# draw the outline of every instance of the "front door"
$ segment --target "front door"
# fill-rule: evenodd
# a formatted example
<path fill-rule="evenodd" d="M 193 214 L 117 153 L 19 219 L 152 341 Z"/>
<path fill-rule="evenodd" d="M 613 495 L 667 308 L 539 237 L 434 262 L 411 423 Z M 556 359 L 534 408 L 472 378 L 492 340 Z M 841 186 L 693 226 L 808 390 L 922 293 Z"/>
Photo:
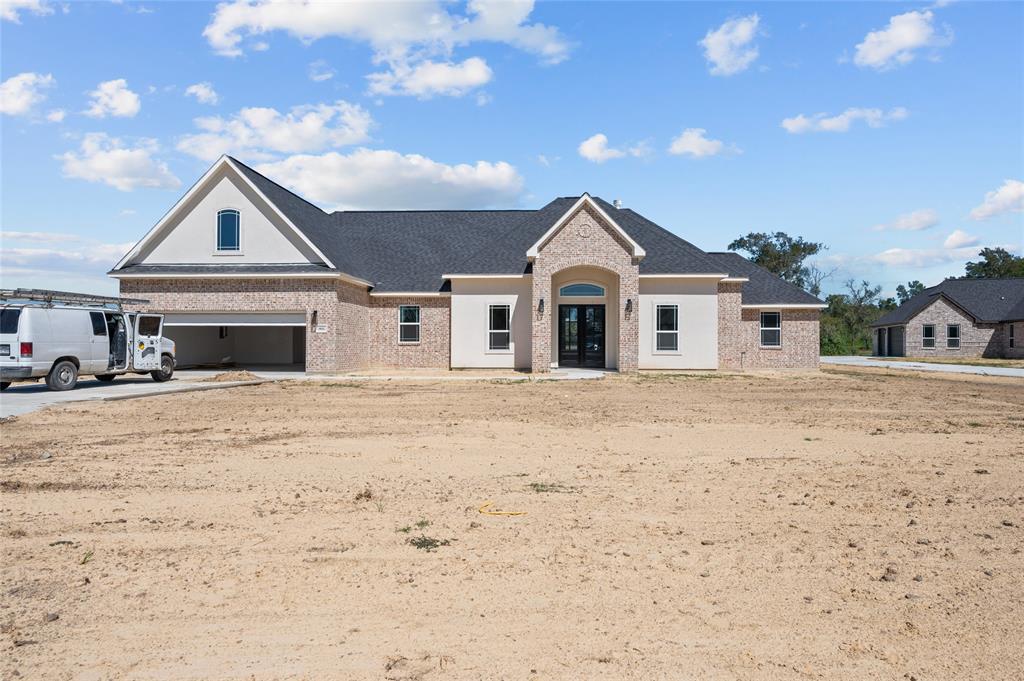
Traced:
<path fill-rule="evenodd" d="M 558 344 L 558 362 L 560 367 L 580 367 L 603 368 L 605 364 L 605 305 L 559 305 Z"/>

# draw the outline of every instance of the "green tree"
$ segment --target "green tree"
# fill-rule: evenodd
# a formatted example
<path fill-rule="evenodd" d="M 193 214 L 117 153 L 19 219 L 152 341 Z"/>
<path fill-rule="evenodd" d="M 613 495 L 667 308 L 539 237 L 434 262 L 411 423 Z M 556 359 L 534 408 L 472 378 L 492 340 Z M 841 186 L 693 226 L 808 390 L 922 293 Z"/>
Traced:
<path fill-rule="evenodd" d="M 1015 256 L 1002 248 L 983 248 L 979 254 L 981 260 L 976 262 L 970 261 L 965 266 L 966 278 L 995 278 L 1024 277 L 1024 257 Z"/>
<path fill-rule="evenodd" d="M 870 325 L 888 309 L 896 305 L 893 299 L 880 299 L 881 286 L 873 286 L 867 281 L 857 282 L 851 279 L 846 282 L 846 293 L 829 295 L 827 299 L 828 306 L 821 316 L 820 325 L 821 352 L 827 355 L 863 353 L 871 349 L 871 332 Z"/>
<path fill-rule="evenodd" d="M 898 302 L 901 305 L 916 295 L 923 292 L 925 288 L 924 284 L 917 280 L 913 280 L 905 286 L 902 284 L 898 285 L 896 291 Z"/>
<path fill-rule="evenodd" d="M 810 271 L 804 263 L 805 259 L 818 253 L 826 248 L 824 244 L 806 241 L 801 237 L 793 238 L 783 232 L 777 232 L 773 234 L 761 233 L 750 233 L 733 241 L 727 248 L 733 251 L 743 251 L 749 254 L 749 259 L 787 281 L 803 288 L 807 288 Z"/>

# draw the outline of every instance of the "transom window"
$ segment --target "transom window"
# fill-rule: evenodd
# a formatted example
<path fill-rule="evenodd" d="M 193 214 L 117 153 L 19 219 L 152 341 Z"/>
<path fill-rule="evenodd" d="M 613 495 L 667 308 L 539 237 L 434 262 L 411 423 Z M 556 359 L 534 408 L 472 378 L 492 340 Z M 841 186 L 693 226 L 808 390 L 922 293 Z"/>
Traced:
<path fill-rule="evenodd" d="M 399 307 L 399 341 L 402 343 L 418 343 L 420 339 L 420 307 L 403 305 Z"/>
<path fill-rule="evenodd" d="M 605 289 L 599 285 L 586 283 L 577 283 L 561 287 L 559 291 L 559 295 L 565 297 L 601 297 L 605 296 Z"/>
<path fill-rule="evenodd" d="M 781 347 L 781 312 L 761 312 L 760 317 L 760 343 L 762 347 Z"/>
<path fill-rule="evenodd" d="M 931 324 L 922 325 L 922 348 L 935 348 L 935 326 Z"/>
<path fill-rule="evenodd" d="M 239 211 L 232 209 L 227 209 L 218 211 L 217 218 L 217 251 L 240 251 L 240 216 Z"/>
<path fill-rule="evenodd" d="M 960 324 L 951 324 L 947 326 L 947 348 L 955 349 L 960 348 Z"/>
<path fill-rule="evenodd" d="M 679 347 L 678 305 L 666 305 L 658 304 L 656 308 L 655 320 L 656 324 L 656 352 L 677 352 Z"/>
<path fill-rule="evenodd" d="M 494 351 L 502 351 L 510 349 L 510 306 L 503 304 L 489 305 L 489 310 L 488 349 Z"/>

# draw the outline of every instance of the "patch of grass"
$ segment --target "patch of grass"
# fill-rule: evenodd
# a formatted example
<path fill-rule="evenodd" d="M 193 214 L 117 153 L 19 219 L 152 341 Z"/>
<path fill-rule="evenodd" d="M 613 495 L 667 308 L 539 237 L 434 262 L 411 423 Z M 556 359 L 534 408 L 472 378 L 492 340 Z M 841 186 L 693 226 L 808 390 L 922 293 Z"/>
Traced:
<path fill-rule="evenodd" d="M 94 552 L 92 551 L 87 551 L 82 557 L 79 562 L 79 565 L 85 565 L 93 560 Z"/>
<path fill-rule="evenodd" d="M 396 532 L 401 533 L 405 533 L 407 534 L 411 532 L 412 527 L 407 525 L 399 528 L 396 528 Z"/>
<path fill-rule="evenodd" d="M 366 384 L 363 382 L 321 382 L 318 387 L 327 388 L 353 388 L 358 389 L 365 388 Z"/>
<path fill-rule="evenodd" d="M 373 494 L 372 490 L 368 487 L 359 492 L 355 496 L 355 501 L 368 501 L 373 499 Z"/>
<path fill-rule="evenodd" d="M 537 493 L 571 493 L 577 490 L 576 488 L 557 483 L 532 482 L 525 486 Z"/>
<path fill-rule="evenodd" d="M 450 545 L 450 540 L 446 539 L 439 539 L 422 535 L 410 538 L 406 541 L 415 548 L 431 552 L 442 546 L 446 546 Z"/>
<path fill-rule="evenodd" d="M 421 519 L 415 523 L 415 527 L 419 529 L 423 529 L 428 526 L 430 525 L 430 521 L 429 521 L 425 519 Z"/>
<path fill-rule="evenodd" d="M 983 427 L 984 424 L 980 422 L 973 421 L 969 421 L 966 425 L 970 427 Z"/>

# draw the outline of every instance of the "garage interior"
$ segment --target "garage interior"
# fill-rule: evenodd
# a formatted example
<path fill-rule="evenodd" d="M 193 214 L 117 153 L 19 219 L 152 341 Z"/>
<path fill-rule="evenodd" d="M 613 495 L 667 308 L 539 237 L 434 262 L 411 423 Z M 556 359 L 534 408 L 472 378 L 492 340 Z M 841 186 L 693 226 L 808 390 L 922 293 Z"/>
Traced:
<path fill-rule="evenodd" d="M 305 313 L 165 313 L 164 336 L 175 342 L 178 368 L 247 368 L 264 370 L 305 371 L 306 330 Z"/>

